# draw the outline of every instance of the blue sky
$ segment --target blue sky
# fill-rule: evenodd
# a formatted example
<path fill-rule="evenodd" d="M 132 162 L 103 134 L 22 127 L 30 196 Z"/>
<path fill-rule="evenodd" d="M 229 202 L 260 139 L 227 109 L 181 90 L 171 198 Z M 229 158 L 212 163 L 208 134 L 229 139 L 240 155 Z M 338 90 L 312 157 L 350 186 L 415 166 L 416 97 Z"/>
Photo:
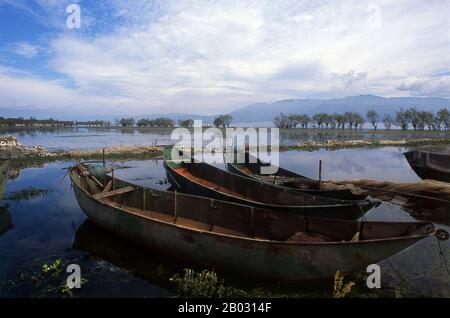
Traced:
<path fill-rule="evenodd" d="M 0 0 L 0 109 L 21 113 L 33 110 L 44 114 L 59 113 L 73 113 L 96 116 L 121 114 L 138 115 L 143 114 L 177 112 L 212 114 L 227 112 L 251 103 L 293 98 L 326 98 L 362 94 L 375 94 L 385 96 L 431 96 L 450 97 L 450 0 L 342 1 L 311 1 L 277 0 L 171 1 L 15 0 Z M 66 24 L 68 4 L 77 3 L 81 10 L 81 29 L 69 29 Z"/>

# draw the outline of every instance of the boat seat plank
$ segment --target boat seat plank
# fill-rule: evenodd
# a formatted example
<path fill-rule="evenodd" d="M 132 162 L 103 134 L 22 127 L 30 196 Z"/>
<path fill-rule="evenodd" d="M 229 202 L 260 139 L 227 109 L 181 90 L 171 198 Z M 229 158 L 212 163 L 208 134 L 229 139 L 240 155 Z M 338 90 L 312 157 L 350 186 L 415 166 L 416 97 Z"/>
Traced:
<path fill-rule="evenodd" d="M 102 193 L 105 193 L 110 191 L 112 187 L 112 180 L 110 180 L 106 185 L 103 190 Z"/>
<path fill-rule="evenodd" d="M 97 199 L 99 199 L 119 195 L 131 192 L 135 190 L 133 187 L 126 187 L 122 188 L 115 190 L 102 193 L 100 193 L 93 196 Z"/>

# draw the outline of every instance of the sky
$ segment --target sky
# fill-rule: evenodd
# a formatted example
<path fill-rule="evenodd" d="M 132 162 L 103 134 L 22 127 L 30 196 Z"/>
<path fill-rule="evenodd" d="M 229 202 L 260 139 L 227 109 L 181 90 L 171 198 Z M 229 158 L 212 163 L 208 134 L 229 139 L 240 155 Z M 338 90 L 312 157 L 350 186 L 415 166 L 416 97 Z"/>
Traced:
<path fill-rule="evenodd" d="M 104 115 L 138 115 L 158 113 L 182 113 L 211 114 L 226 113 L 252 103 L 297 98 L 331 98 L 363 94 L 372 94 L 384 96 L 425 96 L 450 97 L 450 0 L 323 1 L 261 0 L 146 1 L 140 0 L 121 1 L 65 0 L 0 0 L 0 116 L 3 110 L 22 112 L 36 109 L 44 115 L 53 113 L 82 114 L 97 117 Z M 72 28 L 78 20 L 73 10 L 73 3 L 79 6 L 80 28 Z"/>

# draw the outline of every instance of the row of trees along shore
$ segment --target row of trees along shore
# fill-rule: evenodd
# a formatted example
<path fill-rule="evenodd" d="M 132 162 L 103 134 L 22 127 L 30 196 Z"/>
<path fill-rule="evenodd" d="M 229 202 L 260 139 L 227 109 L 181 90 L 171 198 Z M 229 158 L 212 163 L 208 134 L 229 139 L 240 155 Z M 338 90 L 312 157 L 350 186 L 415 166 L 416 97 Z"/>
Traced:
<path fill-rule="evenodd" d="M 171 128 L 176 126 L 175 121 L 167 117 L 163 117 L 152 119 L 143 118 L 136 121 L 134 118 L 127 118 L 115 119 L 114 124 L 109 121 L 100 120 L 84 121 L 64 121 L 52 119 L 38 119 L 31 117 L 26 119 L 22 117 L 14 118 L 6 118 L 0 117 L 0 127 L 74 127 L 78 126 L 83 127 L 140 127 L 163 128 Z M 219 115 L 214 120 L 214 126 L 219 127 L 229 127 L 232 121 L 232 116 L 228 115 Z M 193 127 L 194 123 L 194 119 L 184 119 L 182 120 L 178 120 L 178 126 L 189 128 Z"/>
<path fill-rule="evenodd" d="M 312 127 L 320 129 L 355 129 L 362 128 L 366 121 L 372 125 L 373 129 L 377 129 L 380 122 L 384 124 L 385 129 L 390 130 L 393 125 L 398 126 L 400 129 L 405 130 L 412 128 L 415 130 L 448 130 L 450 123 L 450 114 L 449 110 L 445 108 L 440 110 L 436 113 L 429 111 L 419 111 L 414 107 L 406 109 L 401 109 L 394 114 L 396 115 L 385 114 L 382 116 L 374 110 L 368 110 L 365 117 L 357 112 L 346 112 L 342 114 L 334 113 L 336 114 L 318 113 L 311 116 L 304 114 L 294 114 L 286 115 L 281 113 L 274 118 L 274 126 L 280 128 L 307 128 Z"/>
<path fill-rule="evenodd" d="M 384 124 L 385 129 L 390 130 L 393 125 L 397 126 L 404 130 L 412 128 L 415 130 L 448 130 L 450 123 L 450 114 L 449 110 L 445 108 L 440 110 L 436 113 L 429 111 L 420 111 L 413 107 L 406 109 L 401 109 L 396 112 L 394 116 L 387 114 L 381 116 L 374 110 L 369 110 L 364 116 L 357 112 L 346 112 L 342 114 L 334 113 L 336 114 L 318 113 L 311 116 L 304 114 L 292 114 L 286 115 L 281 113 L 274 118 L 274 126 L 280 128 L 291 128 L 346 129 L 361 129 L 366 122 L 370 123 L 376 131 L 380 122 Z M 126 118 L 116 119 L 113 124 L 109 121 L 100 120 L 84 121 L 63 121 L 52 119 L 36 119 L 32 117 L 25 119 L 21 117 L 17 118 L 6 118 L 0 117 L 0 127 L 72 127 L 76 126 L 91 127 L 140 127 L 163 128 L 171 128 L 176 126 L 175 121 L 169 118 L 163 117 L 152 119 L 143 118 L 138 120 L 131 118 Z M 214 127 L 229 127 L 233 119 L 231 115 L 217 115 L 213 121 Z M 177 122 L 178 126 L 189 128 L 193 127 L 194 123 L 194 119 L 184 119 Z"/>

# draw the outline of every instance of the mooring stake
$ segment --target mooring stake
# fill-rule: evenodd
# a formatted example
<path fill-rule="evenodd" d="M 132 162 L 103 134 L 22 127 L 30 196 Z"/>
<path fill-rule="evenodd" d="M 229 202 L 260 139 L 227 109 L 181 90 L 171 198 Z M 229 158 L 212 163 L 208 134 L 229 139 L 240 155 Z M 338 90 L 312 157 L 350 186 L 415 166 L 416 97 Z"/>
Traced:
<path fill-rule="evenodd" d="M 319 160 L 319 191 L 323 190 L 322 189 L 322 160 Z"/>
<path fill-rule="evenodd" d="M 145 187 L 142 187 L 142 210 L 145 211 L 146 206 L 145 202 L 146 204 L 145 199 Z"/>
<path fill-rule="evenodd" d="M 174 193 L 174 218 L 173 223 L 175 224 L 177 220 L 177 192 L 176 190 L 172 193 Z"/>

